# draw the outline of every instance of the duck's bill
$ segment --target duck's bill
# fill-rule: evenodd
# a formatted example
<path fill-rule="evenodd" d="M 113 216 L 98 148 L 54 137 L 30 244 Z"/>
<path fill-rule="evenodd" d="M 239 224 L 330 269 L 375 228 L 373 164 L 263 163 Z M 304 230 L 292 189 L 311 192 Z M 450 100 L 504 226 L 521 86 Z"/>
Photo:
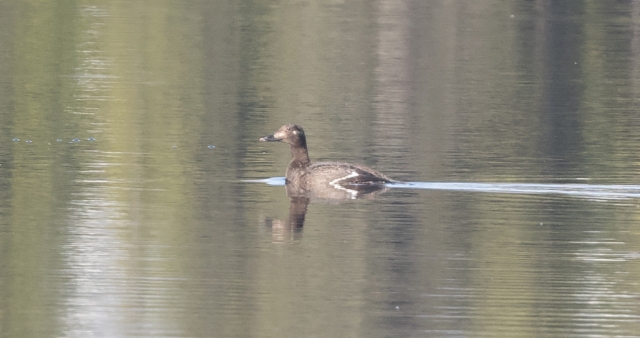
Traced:
<path fill-rule="evenodd" d="M 266 136 L 259 139 L 259 141 L 264 142 L 272 142 L 279 141 L 283 140 L 281 138 L 277 138 L 273 135 L 268 135 L 270 136 Z"/>

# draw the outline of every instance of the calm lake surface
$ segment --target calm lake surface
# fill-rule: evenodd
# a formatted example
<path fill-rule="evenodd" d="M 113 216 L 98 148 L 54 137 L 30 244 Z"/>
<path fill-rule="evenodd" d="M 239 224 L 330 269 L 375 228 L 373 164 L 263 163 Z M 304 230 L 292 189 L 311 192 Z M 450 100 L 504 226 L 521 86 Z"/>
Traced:
<path fill-rule="evenodd" d="M 32 2 L 0 1 L 0 337 L 531 337 L 640 336 L 640 4 L 636 1 L 248 1 L 67 1 Z M 290 156 L 288 145 L 257 142 L 287 122 L 304 126 L 312 159 L 360 162 L 404 182 L 360 199 L 296 199 L 287 195 L 282 178 Z"/>

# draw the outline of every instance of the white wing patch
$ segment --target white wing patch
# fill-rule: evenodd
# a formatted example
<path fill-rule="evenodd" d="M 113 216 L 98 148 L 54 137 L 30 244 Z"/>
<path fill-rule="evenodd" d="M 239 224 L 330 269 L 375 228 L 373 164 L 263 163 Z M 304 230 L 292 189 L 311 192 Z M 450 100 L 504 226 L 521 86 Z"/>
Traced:
<path fill-rule="evenodd" d="M 351 178 L 358 177 L 359 175 L 356 171 L 352 172 L 348 175 L 343 177 L 332 180 L 329 184 L 330 185 L 336 189 L 345 191 L 351 195 L 351 199 L 355 199 L 357 197 L 358 191 L 356 190 L 350 189 L 340 186 L 340 182 Z"/>

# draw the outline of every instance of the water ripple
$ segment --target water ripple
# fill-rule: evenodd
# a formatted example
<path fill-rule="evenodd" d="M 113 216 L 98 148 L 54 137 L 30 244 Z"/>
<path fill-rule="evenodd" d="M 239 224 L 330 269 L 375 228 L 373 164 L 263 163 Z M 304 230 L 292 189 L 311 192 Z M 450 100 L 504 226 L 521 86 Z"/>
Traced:
<path fill-rule="evenodd" d="M 495 193 L 522 194 L 553 194 L 568 195 L 576 197 L 596 199 L 627 199 L 640 198 L 640 185 L 605 185 L 583 184 L 548 184 L 526 183 L 485 183 L 463 182 L 408 182 L 389 184 L 388 187 L 395 188 L 437 190 Z"/>

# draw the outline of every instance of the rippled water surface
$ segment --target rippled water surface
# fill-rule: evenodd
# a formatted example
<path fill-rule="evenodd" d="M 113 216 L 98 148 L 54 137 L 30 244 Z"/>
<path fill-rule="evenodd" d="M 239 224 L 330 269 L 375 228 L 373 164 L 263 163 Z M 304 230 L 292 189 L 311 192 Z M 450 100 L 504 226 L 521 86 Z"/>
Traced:
<path fill-rule="evenodd" d="M 205 2 L 199 1 L 117 2 L 40 2 L 0 1 L 0 337 L 530 337 L 640 336 L 640 113 L 640 6 L 634 1 L 377 1 Z M 361 162 L 403 182 L 369 193 L 294 195 L 282 178 L 290 156 L 287 144 L 257 142 L 287 122 L 304 126 L 312 160 Z"/>

